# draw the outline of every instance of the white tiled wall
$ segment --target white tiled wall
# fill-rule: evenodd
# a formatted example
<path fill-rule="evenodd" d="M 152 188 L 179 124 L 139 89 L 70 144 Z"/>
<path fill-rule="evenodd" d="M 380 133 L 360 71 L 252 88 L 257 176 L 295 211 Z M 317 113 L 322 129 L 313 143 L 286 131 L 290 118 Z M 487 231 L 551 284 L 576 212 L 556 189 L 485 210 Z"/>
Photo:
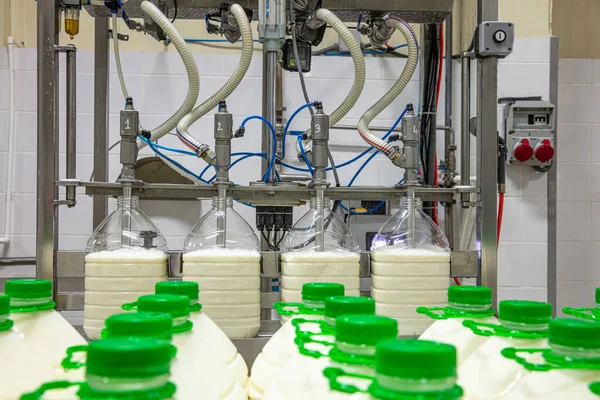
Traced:
<path fill-rule="evenodd" d="M 507 199 L 500 251 L 499 297 L 546 299 L 546 205 L 547 191 L 545 175 L 536 173 L 529 168 L 509 167 L 507 171 Z M 34 49 L 16 49 L 16 120 L 17 132 L 12 239 L 9 246 L 0 245 L 0 256 L 33 256 L 35 252 L 35 178 L 36 124 L 36 66 Z M 122 60 L 128 87 L 141 114 L 141 122 L 146 127 L 156 126 L 178 108 L 184 96 L 187 84 L 183 68 L 176 53 L 131 52 L 122 52 Z M 517 39 L 514 53 L 499 64 L 499 96 L 548 95 L 549 79 L 549 39 Z M 93 135 L 93 53 L 82 50 L 78 56 L 78 179 L 88 180 L 92 171 Z M 331 112 L 344 98 L 352 85 L 353 71 L 351 59 L 344 57 L 316 57 L 313 61 L 313 71 L 307 74 L 308 91 L 313 99 L 323 101 L 327 113 Z M 143 202 L 142 206 L 167 237 L 171 249 L 180 249 L 188 230 L 209 207 L 207 202 L 185 201 L 181 202 Z M 367 58 L 367 85 L 357 105 L 341 123 L 355 125 L 363 112 L 388 90 L 403 68 L 405 61 L 397 58 Z M 60 250 L 82 250 L 91 231 L 91 199 L 81 195 L 74 209 L 60 208 Z M 234 115 L 234 123 L 238 125 L 245 116 L 260 113 L 262 57 L 256 54 L 245 80 L 228 100 L 229 109 Z M 201 101 L 217 90 L 225 81 L 237 63 L 238 57 L 234 55 L 200 54 L 196 56 L 201 76 Z M 356 185 L 393 185 L 402 178 L 402 170 L 395 168 L 384 156 L 377 156 L 356 181 Z M 6 49 L 0 49 L 0 172 L 6 168 L 8 114 Z M 356 131 L 331 130 L 330 146 L 337 162 L 346 161 L 365 148 Z M 418 104 L 418 72 L 399 98 L 374 121 L 373 125 L 390 126 L 408 102 Z M 123 102 L 114 67 L 111 60 L 110 107 L 110 143 L 118 140 L 119 111 Z M 284 73 L 284 104 L 287 108 L 286 117 L 300 105 L 304 103 L 296 74 Z M 245 138 L 234 140 L 233 151 L 259 151 L 260 123 L 253 121 L 248 124 Z M 232 170 L 232 179 L 241 185 L 260 178 L 258 159 L 249 159 L 243 166 Z M 209 114 L 191 128 L 192 135 L 212 144 L 212 118 Z M 460 130 L 460 64 L 454 63 L 455 91 L 454 118 L 456 132 Z M 204 169 L 203 161 L 183 156 L 173 157 L 195 172 Z M 118 152 L 116 148 L 110 155 L 110 179 L 114 180 L 119 173 Z M 339 170 L 342 184 L 348 184 L 359 163 Z M 307 129 L 310 120 L 308 112 L 298 116 L 291 129 Z M 287 140 L 287 161 L 301 167 L 296 159 L 293 140 Z M 237 210 L 252 223 L 254 219 L 254 210 L 238 204 Z M 182 147 L 174 136 L 166 136 L 160 143 L 167 146 Z M 61 155 L 64 151 L 64 115 L 61 115 Z M 475 140 L 472 140 L 472 172 L 475 173 Z M 0 173 L 0 194 L 5 190 L 5 174 Z M 440 101 L 440 117 L 444 114 L 442 97 Z M 3 209 L 4 196 L 0 196 L 0 214 Z M 141 154 L 150 155 L 149 149 L 144 149 Z M 473 97 L 472 110 L 475 114 L 475 101 Z M 295 213 L 298 217 L 304 210 L 299 209 Z M 477 71 L 473 67 L 473 83 Z M 9 272 L 0 269 L 0 276 Z"/>
<path fill-rule="evenodd" d="M 584 59 L 561 59 L 559 65 L 559 106 L 558 129 L 559 134 L 557 212 L 557 279 L 558 305 L 561 310 L 564 306 L 587 307 L 594 305 L 594 289 L 600 285 L 600 194 L 600 60 Z"/>

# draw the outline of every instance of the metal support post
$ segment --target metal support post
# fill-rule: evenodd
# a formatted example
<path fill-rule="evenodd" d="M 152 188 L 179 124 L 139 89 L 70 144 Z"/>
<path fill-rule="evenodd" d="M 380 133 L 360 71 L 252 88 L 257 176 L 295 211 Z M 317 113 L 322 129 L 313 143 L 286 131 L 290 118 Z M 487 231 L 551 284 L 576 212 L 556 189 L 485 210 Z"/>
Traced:
<path fill-rule="evenodd" d="M 477 184 L 481 190 L 478 196 L 481 203 L 477 217 L 477 241 L 481 249 L 480 283 L 492 289 L 494 306 L 497 300 L 497 155 L 498 150 L 497 131 L 497 77 L 498 59 L 494 57 L 487 57 L 478 60 L 477 79 L 478 84 L 477 91 Z M 488 21 L 496 21 L 498 17 L 498 0 L 478 0 L 478 24 Z"/>
<path fill-rule="evenodd" d="M 65 46 L 67 64 L 66 67 L 66 112 L 67 116 L 66 121 L 66 179 L 76 179 L 76 88 L 76 59 L 77 49 L 73 44 Z M 74 207 L 76 204 L 76 187 L 66 187 L 66 198 L 68 207 Z"/>
<path fill-rule="evenodd" d="M 266 101 L 264 117 L 275 127 L 277 119 L 276 94 L 277 90 L 276 84 L 277 78 L 277 52 L 268 52 L 266 55 L 266 76 L 262 78 L 266 81 L 264 89 L 267 97 L 262 99 Z M 263 129 L 263 139 L 267 139 L 268 146 L 266 151 L 267 156 L 266 160 L 270 160 L 273 149 L 273 138 L 269 127 L 264 124 Z M 275 180 L 275 168 L 272 168 L 268 181 L 273 183 Z M 266 167 L 263 173 L 266 172 Z"/>
<path fill-rule="evenodd" d="M 40 279 L 49 279 L 54 281 L 55 277 L 56 254 L 58 237 L 58 206 L 54 204 L 58 196 L 58 188 L 54 183 L 58 178 L 58 107 L 58 54 L 55 49 L 58 39 L 59 8 L 56 0 L 38 0 L 37 5 L 37 82 L 38 86 L 37 107 L 37 188 L 36 241 L 36 277 Z"/>
<path fill-rule="evenodd" d="M 108 95 L 109 87 L 109 54 L 108 19 L 103 17 L 96 17 L 94 20 L 95 29 L 94 72 L 94 182 L 108 182 L 108 154 L 109 126 L 108 122 L 109 112 L 109 99 Z M 93 225 L 94 229 L 106 218 L 108 207 L 108 197 L 100 196 L 93 197 Z"/>
<path fill-rule="evenodd" d="M 470 102 L 471 80 L 471 57 L 463 52 L 461 60 L 461 144 L 461 157 L 460 182 L 462 186 L 470 185 L 470 159 L 471 155 L 470 136 Z M 462 203 L 470 202 L 470 195 L 464 192 L 461 196 Z"/>

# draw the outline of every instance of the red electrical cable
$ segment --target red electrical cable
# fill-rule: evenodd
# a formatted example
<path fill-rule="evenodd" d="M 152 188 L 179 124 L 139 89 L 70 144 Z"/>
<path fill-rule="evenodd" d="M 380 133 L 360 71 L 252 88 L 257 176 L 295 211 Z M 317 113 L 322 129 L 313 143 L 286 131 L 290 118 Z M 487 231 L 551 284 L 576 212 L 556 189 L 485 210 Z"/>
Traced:
<path fill-rule="evenodd" d="M 459 279 L 455 277 L 453 278 L 456 285 L 459 286 L 461 285 L 461 283 Z"/>
<path fill-rule="evenodd" d="M 504 204 L 505 194 L 500 192 L 499 197 L 498 215 L 497 218 L 497 246 L 499 243 L 503 217 Z"/>

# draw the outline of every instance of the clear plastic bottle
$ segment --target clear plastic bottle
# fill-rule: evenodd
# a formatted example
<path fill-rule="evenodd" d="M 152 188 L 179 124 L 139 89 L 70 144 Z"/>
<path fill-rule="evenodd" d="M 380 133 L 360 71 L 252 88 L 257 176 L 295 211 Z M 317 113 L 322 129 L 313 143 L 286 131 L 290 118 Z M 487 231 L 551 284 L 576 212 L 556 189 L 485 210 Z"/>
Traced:
<path fill-rule="evenodd" d="M 233 200 L 229 197 L 225 199 L 214 197 L 212 210 L 199 220 L 185 239 L 183 249 L 183 275 L 185 280 L 198 282 L 200 290 L 199 298 L 203 311 L 231 338 L 255 337 L 260 327 L 260 262 L 259 241 L 251 226 L 233 209 Z"/>
<path fill-rule="evenodd" d="M 528 372 L 525 368 L 502 355 L 502 350 L 508 347 L 512 347 L 529 349 L 546 347 L 548 343 L 548 329 L 552 314 L 552 306 L 548 303 L 519 300 L 504 300 L 499 303 L 499 324 L 486 323 L 478 320 L 465 320 L 462 324 L 478 335 L 489 338 L 471 354 L 459 367 L 459 383 L 465 391 L 465 396 L 471 400 L 492 400 L 499 399 L 507 393 L 511 387 L 519 382 Z"/>
<path fill-rule="evenodd" d="M 447 304 L 447 290 L 449 286 L 450 262 L 450 251 L 447 239 L 439 228 L 422 210 L 422 203 L 420 199 L 405 198 L 400 198 L 400 208 L 380 229 L 372 243 L 371 252 L 372 284 L 372 295 L 377 305 L 377 314 L 398 319 L 401 335 L 421 335 L 434 321 L 415 311 L 418 306 L 443 307 Z"/>
<path fill-rule="evenodd" d="M 196 335 L 209 346 L 215 350 L 215 354 L 222 358 L 222 360 L 227 366 L 233 375 L 245 389 L 248 383 L 248 368 L 244 359 L 238 352 L 236 347 L 226 335 L 202 310 L 202 305 L 198 302 L 199 294 L 199 287 L 197 282 L 183 281 L 165 281 L 156 284 L 156 294 L 165 294 L 182 295 L 190 298 L 190 320 L 194 323 L 193 330 Z"/>
<path fill-rule="evenodd" d="M 595 291 L 595 307 L 590 307 L 578 308 L 566 307 L 562 309 L 564 314 L 588 320 L 600 321 L 600 286 Z"/>
<path fill-rule="evenodd" d="M 117 209 L 98 226 L 87 243 L 85 261 L 85 285 L 84 330 L 89 339 L 99 339 L 106 318 L 113 314 L 122 312 L 121 304 L 135 301 L 141 295 L 154 293 L 154 287 L 157 282 L 167 280 L 167 241 L 152 221 L 140 210 L 138 197 L 119 197 L 117 201 Z"/>
<path fill-rule="evenodd" d="M 517 352 L 517 349 L 506 349 L 503 355 L 515 359 L 522 358 L 518 361 L 530 372 L 515 385 L 511 389 L 502 399 L 519 400 L 539 399 L 550 400 L 561 400 L 565 399 L 590 400 L 598 399 L 600 395 L 600 387 L 598 383 L 590 386 L 593 382 L 600 382 L 600 324 L 594 322 L 563 318 L 558 318 L 550 321 L 549 332 L 549 349 L 540 349 L 536 351 L 542 353 L 542 360 L 538 357 L 533 362 L 529 362 L 529 358 L 535 358 L 535 350 L 528 353 Z"/>
<path fill-rule="evenodd" d="M 92 341 L 87 348 L 86 377 L 85 382 L 53 381 L 45 383 L 37 390 L 22 396 L 20 400 L 74 400 L 109 399 L 164 400 L 187 400 L 176 394 L 176 386 L 169 381 L 170 375 L 171 361 L 175 352 L 173 346 L 167 341 L 154 338 L 123 338 Z"/>
<path fill-rule="evenodd" d="M 466 359 L 480 346 L 486 341 L 487 337 L 474 334 L 471 330 L 463 326 L 463 320 L 472 319 L 486 323 L 494 324 L 498 322 L 495 316 L 495 312 L 492 306 L 492 291 L 489 287 L 461 286 L 450 286 L 448 290 L 448 307 L 443 308 L 433 307 L 418 307 L 417 312 L 431 317 L 435 321 L 418 339 L 435 341 L 450 344 L 457 348 L 458 366 Z"/>
<path fill-rule="evenodd" d="M 301 302 L 301 291 L 303 283 L 318 282 L 335 282 L 345 285 L 346 295 L 356 296 L 360 295 L 360 280 L 359 276 L 360 260 L 360 249 L 357 241 L 350 229 L 332 212 L 329 199 L 325 198 L 321 200 L 313 196 L 310 203 L 310 210 L 298 220 L 284 238 L 280 246 L 282 251 L 281 260 L 282 277 L 281 282 L 281 297 L 283 302 Z"/>

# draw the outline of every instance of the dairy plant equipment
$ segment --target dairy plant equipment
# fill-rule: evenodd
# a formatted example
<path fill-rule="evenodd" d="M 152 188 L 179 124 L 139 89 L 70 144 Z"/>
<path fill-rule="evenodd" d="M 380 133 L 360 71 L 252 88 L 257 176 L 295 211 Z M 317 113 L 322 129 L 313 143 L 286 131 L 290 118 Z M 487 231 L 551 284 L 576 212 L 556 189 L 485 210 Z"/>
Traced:
<path fill-rule="evenodd" d="M 108 196 L 147 199 L 215 199 L 216 247 L 227 248 L 228 205 L 232 199 L 256 206 L 256 228 L 261 235 L 260 270 L 259 304 L 261 321 L 258 336 L 233 340 L 249 365 L 280 321 L 272 320 L 272 305 L 281 299 L 280 292 L 272 290 L 271 280 L 281 278 L 279 245 L 293 226 L 291 208 L 312 200 L 315 205 L 315 253 L 325 249 L 327 198 L 334 202 L 331 212 L 339 212 L 341 201 L 388 202 L 395 204 L 403 197 L 418 198 L 427 203 L 444 202 L 445 230 L 450 251 L 449 278 L 477 278 L 482 285 L 497 288 L 496 206 L 497 202 L 497 144 L 496 123 L 497 59 L 512 52 L 512 24 L 498 22 L 498 0 L 479 0 L 477 40 L 463 55 L 463 74 L 470 75 L 471 60 L 477 59 L 477 184 L 470 183 L 469 110 L 470 79 L 463 81 L 461 168 L 456 168 L 456 146 L 452 120 L 452 0 L 291 0 L 242 0 L 232 5 L 215 0 L 140 1 L 38 0 L 38 151 L 36 276 L 54 281 L 54 296 L 59 310 L 82 310 L 84 302 L 82 279 L 84 272 L 83 253 L 57 251 L 59 206 L 75 207 L 78 189 L 93 197 L 93 219 L 95 228 L 106 218 Z M 122 16 L 131 30 L 142 31 L 158 40 L 170 40 L 180 55 L 187 72 L 188 88 L 184 101 L 175 114 L 157 128 L 141 127 L 133 99 L 128 99 L 120 118 L 121 133 L 120 160 L 123 167 L 118 182 L 108 182 L 108 93 L 110 40 L 114 41 L 116 60 L 120 35 L 114 28 L 109 39 L 109 22 Z M 328 145 L 330 131 L 356 103 L 365 85 L 365 65 L 361 47 L 344 22 L 357 20 L 363 18 L 357 29 L 375 51 L 384 46 L 396 29 L 407 39 L 409 54 L 406 67 L 391 89 L 363 115 L 356 127 L 364 141 L 386 155 L 393 164 L 404 169 L 403 183 L 393 186 L 338 186 L 329 181 L 327 172 L 333 168 Z M 305 96 L 305 107 L 312 111 L 310 129 L 296 137 L 299 157 L 308 165 L 309 176 L 281 176 L 285 138 L 289 135 L 283 121 L 281 67 L 300 72 L 310 69 L 311 48 L 319 44 L 327 26 L 336 31 L 350 54 L 355 74 L 350 92 L 341 104 L 322 104 Z M 76 180 L 75 77 L 76 47 L 58 44 L 60 13 L 66 10 L 69 34 L 77 34 L 76 23 L 81 7 L 94 18 L 94 181 Z M 408 106 L 400 131 L 389 131 L 389 141 L 379 138 L 370 122 L 398 96 L 416 69 L 418 55 L 431 58 L 445 20 L 447 24 L 446 57 L 446 115 L 445 126 L 436 123 L 436 109 L 429 91 L 423 88 L 421 111 Z M 231 77 L 220 90 L 194 109 L 199 91 L 199 72 L 185 41 L 169 21 L 175 9 L 179 19 L 206 19 L 208 32 L 224 35 L 230 43 L 242 42 L 240 61 Z M 248 117 L 236 131 L 225 101 L 245 77 L 256 38 L 262 43 L 263 61 L 262 116 Z M 262 161 L 260 182 L 234 186 L 227 173 L 232 163 L 231 142 L 245 134 L 245 124 L 254 117 L 264 121 L 261 142 Z M 202 177 L 185 170 L 164 155 L 154 141 L 168 133 L 175 133 L 186 147 L 216 170 L 216 178 L 209 184 L 204 183 Z M 186 183 L 144 183 L 137 174 L 138 149 L 149 145 L 159 158 L 186 178 Z M 67 53 L 66 179 L 58 179 L 58 85 L 59 53 Z M 457 207 L 477 211 L 477 252 L 460 248 L 454 234 Z M 424 132 L 434 144 L 437 130 L 445 130 L 444 177 L 439 185 L 432 178 L 437 167 L 433 156 L 421 158 L 421 153 L 436 150 L 421 145 Z M 196 140 L 188 128 L 219 105 L 214 117 L 214 146 Z M 370 265 L 368 249 L 363 248 L 356 262 L 363 292 L 369 291 Z M 182 277 L 182 253 L 169 252 L 167 272 L 170 279 Z M 419 45 L 411 23 L 423 24 Z M 258 32 L 253 32 L 248 19 L 258 19 Z M 438 76 L 432 68 L 424 69 L 422 76 Z M 502 40 L 494 39 L 494 32 L 503 30 Z M 59 197 L 60 186 L 66 187 L 64 199 Z M 67 286 L 75 279 L 81 286 Z M 282 52 L 282 67 L 277 55 Z M 454 183 L 459 171 L 461 181 Z"/>

